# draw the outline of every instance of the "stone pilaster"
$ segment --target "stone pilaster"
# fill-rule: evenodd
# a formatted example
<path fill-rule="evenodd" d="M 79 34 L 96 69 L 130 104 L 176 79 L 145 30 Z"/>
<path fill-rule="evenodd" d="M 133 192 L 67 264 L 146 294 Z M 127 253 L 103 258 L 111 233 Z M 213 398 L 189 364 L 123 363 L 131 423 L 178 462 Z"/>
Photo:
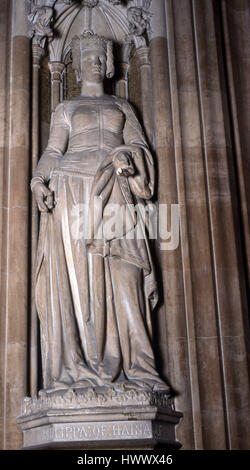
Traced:
<path fill-rule="evenodd" d="M 3 248 L 1 260 L 1 274 L 2 280 L 0 341 L 1 345 L 1 384 L 0 388 L 1 412 L 1 448 L 6 449 L 19 449 L 22 444 L 22 437 L 16 423 L 16 418 L 20 412 L 20 402 L 23 396 L 27 394 L 28 375 L 27 370 L 28 318 L 27 316 L 29 289 L 28 280 L 29 260 L 29 183 L 30 161 L 30 43 L 28 36 L 28 27 L 27 16 L 30 7 L 29 2 L 16 0 L 5 1 L 1 2 L 1 30 L 5 31 L 5 38 L 1 44 L 1 48 L 5 48 L 7 63 L 7 72 L 5 82 L 5 126 L 4 144 L 5 148 L 1 165 L 4 171 L 3 184 L 2 218 Z"/>
<path fill-rule="evenodd" d="M 154 143 L 154 128 L 153 115 L 152 92 L 152 88 L 151 69 L 149 55 L 149 46 L 142 46 L 136 49 L 135 54 L 139 64 L 141 81 L 142 107 L 142 114 L 144 127 L 148 140 L 151 145 Z"/>
<path fill-rule="evenodd" d="M 30 392 L 32 396 L 35 396 L 37 392 L 38 372 L 38 322 L 35 304 L 34 282 L 35 276 L 35 269 L 36 255 L 38 236 L 38 224 L 39 224 L 37 207 L 35 199 L 33 195 L 31 195 L 31 222 L 30 226 L 31 234 L 31 243 L 30 252 L 31 270 L 30 274 L 31 286 L 30 320 L 30 350 L 29 354 L 30 366 Z M 39 106 L 40 64 L 41 59 L 44 54 L 44 48 L 37 44 L 33 40 L 32 49 L 32 146 L 31 173 L 33 174 L 38 162 L 40 142 Z"/>

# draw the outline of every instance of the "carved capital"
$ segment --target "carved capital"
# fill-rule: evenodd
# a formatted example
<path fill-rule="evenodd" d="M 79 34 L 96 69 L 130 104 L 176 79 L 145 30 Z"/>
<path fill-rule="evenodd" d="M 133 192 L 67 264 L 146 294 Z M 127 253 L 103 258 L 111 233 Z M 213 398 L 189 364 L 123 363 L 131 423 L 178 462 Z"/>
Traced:
<path fill-rule="evenodd" d="M 140 46 L 136 51 L 136 57 L 138 58 L 140 67 L 146 66 L 150 65 L 149 54 L 149 48 L 146 46 Z"/>
<path fill-rule="evenodd" d="M 129 68 L 129 63 L 127 62 L 119 62 L 117 65 L 118 79 L 121 80 L 126 80 Z"/>
<path fill-rule="evenodd" d="M 127 77 L 127 75 L 129 68 L 129 63 L 125 62 L 120 62 L 119 67 L 122 77 L 125 78 Z"/>
<path fill-rule="evenodd" d="M 49 65 L 50 70 L 51 74 L 51 78 L 52 82 L 62 82 L 62 75 L 65 68 L 65 64 L 61 62 L 50 62 Z"/>

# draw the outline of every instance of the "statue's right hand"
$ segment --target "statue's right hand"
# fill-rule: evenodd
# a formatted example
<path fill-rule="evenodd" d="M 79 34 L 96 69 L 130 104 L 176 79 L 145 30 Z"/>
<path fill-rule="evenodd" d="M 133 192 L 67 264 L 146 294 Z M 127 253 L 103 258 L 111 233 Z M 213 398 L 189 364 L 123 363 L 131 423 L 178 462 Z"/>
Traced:
<path fill-rule="evenodd" d="M 38 207 L 41 212 L 47 212 L 52 209 L 53 209 L 54 205 L 54 199 L 52 191 L 48 189 L 46 185 L 40 182 L 37 182 L 34 187 L 33 191 Z"/>

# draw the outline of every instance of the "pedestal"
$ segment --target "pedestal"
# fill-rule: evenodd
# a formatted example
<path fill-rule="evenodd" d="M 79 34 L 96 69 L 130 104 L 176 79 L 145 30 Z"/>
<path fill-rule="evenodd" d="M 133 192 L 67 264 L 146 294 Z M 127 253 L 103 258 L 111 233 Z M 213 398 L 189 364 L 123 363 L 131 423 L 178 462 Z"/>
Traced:
<path fill-rule="evenodd" d="M 69 389 L 71 390 L 51 393 L 40 392 L 38 399 L 23 398 L 22 415 L 17 419 L 23 433 L 23 449 L 109 449 L 152 449 L 163 446 L 169 449 L 177 449 L 182 446 L 176 439 L 175 430 L 183 414 L 174 410 L 173 402 L 169 396 L 162 392 L 150 392 L 133 390 L 120 392 L 111 389 L 100 392 L 90 389 L 82 391 Z"/>

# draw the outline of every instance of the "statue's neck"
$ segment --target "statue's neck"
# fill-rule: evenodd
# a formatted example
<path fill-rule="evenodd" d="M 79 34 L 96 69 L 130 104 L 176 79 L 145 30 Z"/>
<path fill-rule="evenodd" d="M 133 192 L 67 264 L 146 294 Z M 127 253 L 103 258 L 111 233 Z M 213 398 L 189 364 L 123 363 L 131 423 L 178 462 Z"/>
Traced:
<path fill-rule="evenodd" d="M 97 83 L 83 81 L 82 83 L 81 90 L 81 94 L 82 96 L 95 97 L 100 97 L 104 95 L 104 91 L 103 82 Z"/>

